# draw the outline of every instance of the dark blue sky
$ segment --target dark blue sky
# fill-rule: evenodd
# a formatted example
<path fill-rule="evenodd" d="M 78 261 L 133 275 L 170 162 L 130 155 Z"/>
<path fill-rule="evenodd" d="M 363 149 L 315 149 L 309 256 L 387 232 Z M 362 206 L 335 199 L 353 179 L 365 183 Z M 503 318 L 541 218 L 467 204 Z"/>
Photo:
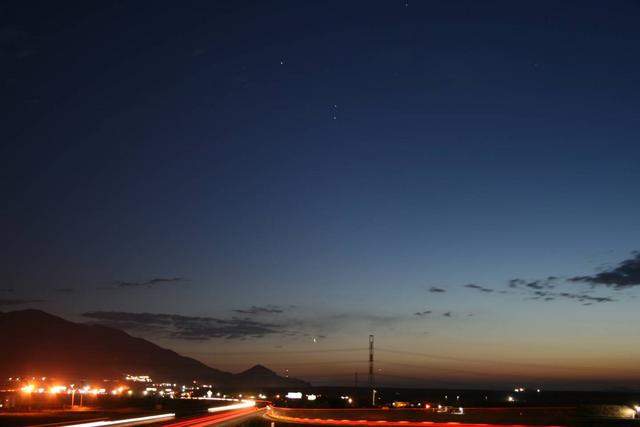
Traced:
<path fill-rule="evenodd" d="M 520 374 L 560 384 L 598 384 L 630 377 L 603 368 L 614 364 L 638 371 L 629 356 L 640 352 L 634 333 L 635 286 L 640 284 L 638 249 L 640 200 L 639 193 L 640 5 L 635 1 L 593 2 L 407 1 L 349 2 L 5 2 L 0 8 L 0 129 L 2 178 L 0 311 L 34 306 L 73 319 L 114 324 L 222 368 L 237 370 L 255 360 L 319 381 L 320 361 L 332 360 L 336 377 L 357 370 L 366 357 L 327 350 L 366 347 L 367 335 L 374 332 L 381 347 L 451 357 L 440 381 L 455 383 L 510 383 Z M 422 365 L 437 369 L 436 359 L 412 361 L 390 352 L 388 375 L 425 376 Z M 523 372 L 500 368 L 489 378 L 457 378 L 454 369 L 487 371 L 486 361 L 510 361 Z M 535 363 L 576 365 L 576 359 L 592 372 L 538 372 Z M 158 329 L 164 313 L 186 316 L 170 333 Z M 595 276 L 599 271 L 626 274 L 622 262 L 628 259 L 633 273 L 610 283 Z M 327 349 L 320 359 L 295 365 L 300 350 Z M 477 359 L 461 361 L 454 358 L 471 354 Z"/>

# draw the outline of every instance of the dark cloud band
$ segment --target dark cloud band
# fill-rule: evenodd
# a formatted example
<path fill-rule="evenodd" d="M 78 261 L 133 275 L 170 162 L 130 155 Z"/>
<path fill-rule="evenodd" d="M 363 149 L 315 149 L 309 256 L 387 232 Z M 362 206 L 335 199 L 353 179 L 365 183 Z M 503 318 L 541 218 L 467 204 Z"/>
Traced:
<path fill-rule="evenodd" d="M 595 286 L 604 286 L 619 290 L 640 286 L 640 251 L 634 251 L 631 258 L 621 261 L 616 267 L 599 273 L 594 275 L 580 276 L 572 277 L 567 280 L 571 282 L 586 283 Z"/>
<path fill-rule="evenodd" d="M 112 283 L 112 286 L 118 288 L 137 288 L 144 287 L 151 288 L 159 286 L 165 284 L 178 284 L 188 282 L 188 280 L 184 278 L 180 277 L 170 277 L 168 278 L 152 278 L 152 279 L 140 282 L 120 281 L 116 281 Z"/>
<path fill-rule="evenodd" d="M 234 310 L 234 312 L 242 314 L 256 315 L 269 314 L 279 314 L 284 312 L 284 309 L 282 307 L 274 305 L 260 306 L 256 306 L 254 305 L 247 309 L 238 309 Z"/>
<path fill-rule="evenodd" d="M 241 339 L 251 337 L 257 338 L 275 334 L 282 334 L 287 332 L 280 325 L 239 318 L 224 319 L 208 317 L 185 316 L 172 314 L 120 312 L 116 311 L 97 311 L 82 314 L 85 317 L 91 319 L 95 323 L 120 329 L 144 331 L 161 335 L 169 338 L 189 340 L 204 340 L 212 338 Z"/>
<path fill-rule="evenodd" d="M 0 306 L 7 306 L 24 305 L 34 303 L 39 303 L 46 302 L 46 300 L 38 299 L 0 299 Z"/>

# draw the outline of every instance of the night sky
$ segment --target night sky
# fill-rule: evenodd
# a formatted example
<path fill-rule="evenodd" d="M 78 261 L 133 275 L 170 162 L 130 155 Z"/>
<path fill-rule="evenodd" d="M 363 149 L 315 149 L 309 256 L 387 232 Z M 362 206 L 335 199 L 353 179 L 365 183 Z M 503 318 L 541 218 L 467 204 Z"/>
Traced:
<path fill-rule="evenodd" d="M 316 383 L 351 384 L 354 371 L 366 377 L 368 334 L 375 334 L 378 384 L 511 387 L 522 384 L 552 388 L 592 388 L 636 384 L 640 381 L 638 325 L 640 250 L 640 4 L 636 1 L 383 1 L 31 2 L 3 2 L 0 8 L 1 210 L 0 311 L 36 308 L 76 321 L 113 325 L 219 368 L 237 372 L 257 363 Z"/>

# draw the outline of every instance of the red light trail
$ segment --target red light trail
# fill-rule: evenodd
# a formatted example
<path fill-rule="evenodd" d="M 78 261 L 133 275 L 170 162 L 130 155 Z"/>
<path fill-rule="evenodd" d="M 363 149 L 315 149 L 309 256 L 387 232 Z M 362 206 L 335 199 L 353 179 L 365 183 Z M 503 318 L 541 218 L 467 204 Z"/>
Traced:
<path fill-rule="evenodd" d="M 195 418 L 163 425 L 163 427 L 205 427 L 210 426 L 237 418 L 256 413 L 261 411 L 263 409 L 252 407 L 250 408 L 238 410 Z"/>
<path fill-rule="evenodd" d="M 523 424 L 512 424 L 508 425 L 502 424 L 473 423 L 455 422 L 412 421 L 367 420 L 359 419 L 361 420 L 342 419 L 338 420 L 334 419 L 308 418 L 292 417 L 274 414 L 270 408 L 264 416 L 274 421 L 301 424 L 324 425 L 359 426 L 372 426 L 379 427 L 383 426 L 394 427 L 424 427 L 428 426 L 439 427 L 453 426 L 460 427 L 531 427 Z M 535 426 L 538 427 L 562 427 L 560 426 Z"/>

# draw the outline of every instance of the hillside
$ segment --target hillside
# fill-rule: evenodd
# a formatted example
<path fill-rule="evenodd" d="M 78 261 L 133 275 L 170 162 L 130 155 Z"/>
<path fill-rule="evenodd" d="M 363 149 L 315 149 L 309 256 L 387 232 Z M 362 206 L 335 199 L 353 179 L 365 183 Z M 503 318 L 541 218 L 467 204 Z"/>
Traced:
<path fill-rule="evenodd" d="M 299 387 L 309 385 L 303 381 L 281 377 L 260 365 L 239 374 L 233 374 L 210 367 L 194 359 L 182 356 L 171 350 L 163 348 L 146 340 L 133 337 L 123 331 L 103 326 L 74 323 L 38 310 L 22 310 L 0 314 L 0 327 L 5 345 L 0 353 L 0 376 L 26 375 L 97 379 L 110 378 L 121 378 L 125 375 L 143 373 L 149 375 L 156 380 L 176 382 L 189 382 L 195 379 L 227 387 L 282 387 L 286 386 Z"/>

